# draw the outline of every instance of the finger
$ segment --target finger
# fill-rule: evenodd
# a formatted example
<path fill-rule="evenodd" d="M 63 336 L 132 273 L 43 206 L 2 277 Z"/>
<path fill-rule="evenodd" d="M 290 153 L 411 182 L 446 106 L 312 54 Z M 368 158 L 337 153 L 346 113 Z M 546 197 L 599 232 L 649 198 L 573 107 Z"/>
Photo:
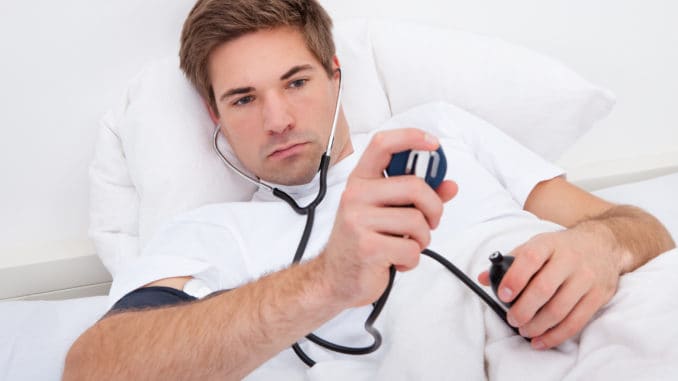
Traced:
<path fill-rule="evenodd" d="M 519 327 L 521 327 L 531 321 L 538 311 L 555 295 L 559 288 L 566 280 L 572 271 L 566 260 L 556 257 L 551 257 L 538 271 L 530 280 L 528 284 L 520 294 L 520 296 L 509 311 L 507 317 Z M 512 267 L 516 265 L 517 258 Z"/>
<path fill-rule="evenodd" d="M 498 297 L 505 302 L 511 302 L 525 287 L 534 274 L 536 274 L 552 254 L 552 249 L 542 245 L 531 244 L 529 242 L 517 248 L 511 254 L 516 258 L 504 276 L 498 288 Z"/>
<path fill-rule="evenodd" d="M 397 270 L 402 271 L 407 271 L 413 269 L 419 264 L 420 254 L 419 244 L 414 240 L 402 237 L 392 236 L 381 236 L 379 242 L 381 248 L 380 252 L 383 256 L 382 260 L 389 266 L 391 265 L 395 265 Z"/>
<path fill-rule="evenodd" d="M 588 323 L 602 304 L 601 298 L 592 292 L 583 297 L 568 316 L 559 324 L 542 335 L 532 339 L 532 345 L 534 349 L 546 349 L 558 346 L 568 339 L 573 337 L 582 330 L 584 326 Z"/>
<path fill-rule="evenodd" d="M 444 180 L 436 190 L 440 198 L 444 203 L 450 200 L 455 197 L 458 192 L 458 185 L 454 182 L 450 180 Z"/>
<path fill-rule="evenodd" d="M 561 323 L 573 310 L 578 303 L 590 288 L 590 286 L 584 283 L 571 278 L 566 281 L 551 300 L 538 311 L 532 320 L 520 328 L 520 334 L 524 337 L 535 337 L 544 334 L 545 332 Z"/>
<path fill-rule="evenodd" d="M 422 180 L 414 176 L 394 176 L 396 177 L 352 181 L 342 196 L 342 201 L 349 203 L 359 203 L 368 205 L 385 206 L 413 206 L 423 214 L 430 228 L 434 228 L 438 224 L 443 211 L 443 205 L 439 196 Z"/>
<path fill-rule="evenodd" d="M 393 154 L 410 149 L 415 150 L 436 150 L 439 146 L 438 139 L 421 130 L 412 128 L 404 128 L 379 132 L 374 135 L 354 170 L 352 175 L 362 178 L 377 178 L 383 176 L 383 172 L 387 167 Z"/>
<path fill-rule="evenodd" d="M 383 234 L 402 237 L 405 236 L 416 241 L 420 246 L 419 250 L 422 250 L 429 245 L 431 237 L 430 230 L 427 222 L 422 213 L 418 210 L 414 208 L 393 208 L 372 208 L 369 213 L 365 213 L 363 220 L 366 228 Z"/>
<path fill-rule="evenodd" d="M 490 286 L 489 275 L 489 271 L 485 271 L 478 275 L 478 278 L 477 278 L 480 283 L 485 286 Z"/>

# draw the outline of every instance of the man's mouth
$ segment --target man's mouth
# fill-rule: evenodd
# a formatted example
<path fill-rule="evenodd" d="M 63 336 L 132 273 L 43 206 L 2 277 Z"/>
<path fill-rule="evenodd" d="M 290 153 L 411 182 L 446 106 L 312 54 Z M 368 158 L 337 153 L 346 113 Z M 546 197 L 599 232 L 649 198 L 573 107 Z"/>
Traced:
<path fill-rule="evenodd" d="M 298 153 L 309 143 L 303 142 L 300 143 L 296 143 L 275 149 L 268 157 L 272 159 L 283 159 L 289 157 Z"/>

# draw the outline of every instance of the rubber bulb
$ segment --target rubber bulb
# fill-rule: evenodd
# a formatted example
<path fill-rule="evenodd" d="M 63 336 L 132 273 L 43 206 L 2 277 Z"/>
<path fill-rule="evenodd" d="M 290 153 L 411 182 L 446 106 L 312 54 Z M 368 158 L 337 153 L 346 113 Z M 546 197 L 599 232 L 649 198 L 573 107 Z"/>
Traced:
<path fill-rule="evenodd" d="M 514 260 L 514 256 L 506 256 L 502 255 L 498 250 L 490 255 L 489 259 L 492 264 L 489 270 L 489 278 L 492 290 L 499 301 L 507 307 L 511 308 L 513 302 L 504 302 L 499 299 L 497 292 L 499 286 L 505 274 L 508 270 Z M 517 299 L 518 298 L 514 298 L 514 302 Z"/>

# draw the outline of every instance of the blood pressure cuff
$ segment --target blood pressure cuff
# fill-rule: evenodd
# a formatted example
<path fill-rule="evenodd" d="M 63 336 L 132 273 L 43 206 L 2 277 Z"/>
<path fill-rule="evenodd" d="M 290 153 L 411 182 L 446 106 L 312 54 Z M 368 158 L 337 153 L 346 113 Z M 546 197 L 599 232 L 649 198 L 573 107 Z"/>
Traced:
<path fill-rule="evenodd" d="M 113 305 L 108 314 L 125 310 L 129 310 L 167 306 L 196 300 L 198 299 L 182 291 L 169 287 L 153 286 L 137 289 L 127 294 Z"/>

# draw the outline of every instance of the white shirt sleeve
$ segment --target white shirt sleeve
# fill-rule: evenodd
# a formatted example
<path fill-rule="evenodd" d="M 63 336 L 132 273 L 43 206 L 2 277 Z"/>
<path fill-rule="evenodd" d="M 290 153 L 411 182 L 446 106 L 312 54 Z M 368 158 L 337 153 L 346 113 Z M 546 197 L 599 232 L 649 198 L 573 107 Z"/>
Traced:
<path fill-rule="evenodd" d="M 175 220 L 161 228 L 157 232 L 142 251 L 141 255 L 122 264 L 112 284 L 109 294 L 109 307 L 114 304 L 128 293 L 152 282 L 162 279 L 175 277 L 190 276 L 201 281 L 200 284 L 214 291 L 236 287 L 247 281 L 246 265 L 242 259 L 238 242 L 228 228 L 218 225 L 183 218 Z"/>

